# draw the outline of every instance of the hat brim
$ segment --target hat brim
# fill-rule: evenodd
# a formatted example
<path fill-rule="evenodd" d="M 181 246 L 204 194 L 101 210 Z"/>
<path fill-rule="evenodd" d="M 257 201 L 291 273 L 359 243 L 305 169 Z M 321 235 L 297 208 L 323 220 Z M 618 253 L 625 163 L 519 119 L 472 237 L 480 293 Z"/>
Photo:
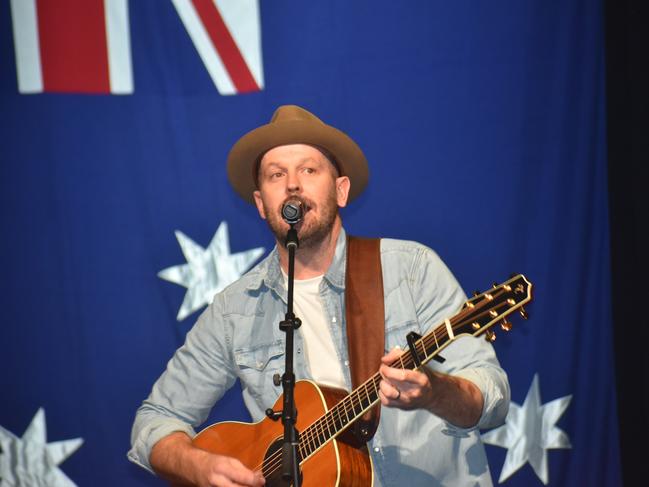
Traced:
<path fill-rule="evenodd" d="M 320 121 L 304 120 L 285 120 L 285 121 L 270 123 L 253 130 L 239 139 L 232 148 L 227 158 L 227 171 L 229 181 L 238 194 L 245 200 L 254 204 L 253 192 L 257 189 L 255 181 L 256 164 L 265 153 L 274 147 L 293 144 L 306 144 L 326 149 L 335 159 L 335 163 L 342 174 L 350 179 L 350 189 L 348 201 L 355 199 L 366 187 L 369 175 L 367 161 L 361 149 L 351 138 L 341 131 Z"/>

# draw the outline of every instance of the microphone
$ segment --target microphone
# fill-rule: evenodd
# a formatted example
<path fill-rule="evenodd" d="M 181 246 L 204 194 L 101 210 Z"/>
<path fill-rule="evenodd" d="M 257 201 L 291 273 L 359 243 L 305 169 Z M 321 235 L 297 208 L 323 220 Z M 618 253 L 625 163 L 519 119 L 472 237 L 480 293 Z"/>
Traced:
<path fill-rule="evenodd" d="M 303 217 L 303 205 L 301 201 L 297 199 L 291 199 L 283 204 L 281 212 L 283 220 L 290 225 L 293 225 L 301 221 Z"/>

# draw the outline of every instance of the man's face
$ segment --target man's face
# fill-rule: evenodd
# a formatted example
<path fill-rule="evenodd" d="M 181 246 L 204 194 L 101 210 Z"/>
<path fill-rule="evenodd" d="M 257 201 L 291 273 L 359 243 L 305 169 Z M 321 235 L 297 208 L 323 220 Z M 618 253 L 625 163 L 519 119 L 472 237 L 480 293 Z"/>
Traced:
<path fill-rule="evenodd" d="M 297 199 L 302 202 L 305 213 L 302 221 L 296 225 L 301 247 L 306 248 L 322 242 L 331 230 L 338 213 L 338 208 L 346 205 L 350 184 L 349 180 L 346 176 L 339 177 L 333 164 L 318 150 L 311 146 L 299 144 L 276 147 L 268 151 L 261 160 L 258 175 L 259 190 L 254 192 L 255 203 L 261 217 L 267 220 L 269 226 L 280 243 L 285 239 L 289 226 L 281 217 L 281 208 L 288 199 Z"/>

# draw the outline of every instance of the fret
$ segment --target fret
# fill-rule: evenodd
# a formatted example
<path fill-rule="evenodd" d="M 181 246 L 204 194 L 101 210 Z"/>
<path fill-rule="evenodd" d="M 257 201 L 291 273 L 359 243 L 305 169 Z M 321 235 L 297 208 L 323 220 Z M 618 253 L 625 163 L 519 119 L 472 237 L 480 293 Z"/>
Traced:
<path fill-rule="evenodd" d="M 372 385 L 372 388 L 368 387 L 365 387 L 365 394 L 367 398 L 367 403 L 363 409 L 364 409 L 372 405 L 377 398 L 378 400 L 378 394 L 374 385 L 374 381 L 372 381 L 367 383 L 368 386 Z"/>
<path fill-rule="evenodd" d="M 321 419 L 317 421 L 318 433 L 317 437 L 318 443 L 317 441 L 316 449 L 321 445 L 325 443 L 326 441 L 326 436 L 324 430 L 323 420 L 321 417 Z"/>
<path fill-rule="evenodd" d="M 440 347 L 438 342 L 437 335 L 437 329 L 433 330 L 432 334 L 435 340 L 435 344 L 438 350 L 439 350 Z"/>
<path fill-rule="evenodd" d="M 298 456 L 301 458 L 305 458 L 307 455 L 306 447 L 300 442 L 298 445 Z"/>
<path fill-rule="evenodd" d="M 321 423 L 322 422 L 318 421 L 313 424 L 312 433 L 313 431 L 312 438 L 312 450 L 315 451 L 323 444 L 324 440 L 322 433 Z"/>
<path fill-rule="evenodd" d="M 340 405 L 339 405 L 332 409 L 332 415 L 333 423 L 332 421 L 333 429 L 333 436 L 335 436 L 342 428 L 342 421 L 340 411 Z"/>
<path fill-rule="evenodd" d="M 304 444 L 304 451 L 302 459 L 309 455 L 315 450 L 315 446 L 314 429 L 315 423 L 308 428 L 304 431 L 300 437 L 300 444 Z"/>
<path fill-rule="evenodd" d="M 328 439 L 328 434 L 326 430 L 327 422 L 327 415 L 326 415 L 321 418 L 319 422 L 320 424 L 320 433 L 321 443 L 325 443 Z"/>
<path fill-rule="evenodd" d="M 349 416 L 349 421 L 352 422 L 356 419 L 356 405 L 360 400 L 360 388 L 357 390 L 352 392 L 346 399 L 347 405 L 347 409 Z"/>
<path fill-rule="evenodd" d="M 348 405 L 348 398 L 353 396 L 352 395 L 351 393 L 349 397 L 348 395 L 341 403 L 343 406 L 345 415 L 343 419 L 344 425 L 346 426 L 351 420 L 352 422 L 354 418 L 353 411 L 353 403 Z M 352 408 L 352 415 L 350 418 L 348 406 Z"/>
<path fill-rule="evenodd" d="M 334 427 L 333 429 L 333 423 L 330 412 L 329 414 L 325 415 L 326 421 L 327 435 L 329 438 L 333 437 L 336 432 Z"/>
<path fill-rule="evenodd" d="M 354 417 L 357 417 L 362 411 L 363 407 L 362 394 L 361 396 L 362 389 L 359 389 L 358 391 L 351 394 L 350 397 L 352 398 L 351 405 Z"/>
<path fill-rule="evenodd" d="M 310 448 L 309 443 L 312 442 L 311 428 L 308 428 L 302 432 L 299 437 L 299 444 L 298 448 L 300 449 L 300 455 L 304 458 L 308 453 Z"/>
<path fill-rule="evenodd" d="M 356 418 L 367 406 L 368 401 L 366 385 L 365 382 L 362 387 L 358 389 L 356 396 L 358 400 L 354 404 L 354 414 Z"/>
<path fill-rule="evenodd" d="M 424 356 L 420 355 L 421 361 L 422 363 L 425 362 L 428 357 L 428 356 L 424 343 L 423 339 L 418 340 L 418 342 L 421 346 L 422 351 Z M 416 349 L 417 344 L 416 342 L 415 347 Z"/>
<path fill-rule="evenodd" d="M 326 417 L 326 416 L 324 417 L 318 421 L 319 430 L 318 439 L 318 447 L 323 444 L 327 441 L 327 436 L 324 429 L 324 421 Z"/>
<path fill-rule="evenodd" d="M 379 385 L 381 380 L 381 376 L 377 373 L 372 379 L 371 383 L 372 385 L 372 390 L 369 391 L 374 395 L 372 395 L 368 394 L 368 400 L 370 401 L 370 405 L 379 400 Z"/>
<path fill-rule="evenodd" d="M 336 432 L 342 431 L 342 430 L 345 426 L 347 424 L 347 420 L 345 414 L 344 415 L 345 409 L 344 407 L 337 407 L 339 408 L 335 408 L 339 411 L 337 412 L 338 418 L 338 422 L 336 425 Z"/>

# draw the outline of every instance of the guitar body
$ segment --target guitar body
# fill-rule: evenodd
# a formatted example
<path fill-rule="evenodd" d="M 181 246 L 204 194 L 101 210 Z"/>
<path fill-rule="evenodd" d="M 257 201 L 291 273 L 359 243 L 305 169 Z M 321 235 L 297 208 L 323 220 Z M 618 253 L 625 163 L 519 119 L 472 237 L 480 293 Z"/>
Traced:
<path fill-rule="evenodd" d="M 281 452 L 283 433 L 283 426 L 280 420 L 274 421 L 267 418 L 257 423 L 226 422 L 214 424 L 200 432 L 193 440 L 195 446 L 219 455 L 224 455 L 236 458 L 251 470 L 263 470 L 267 487 L 282 487 L 287 485 L 281 478 Z M 355 444 L 352 434 L 343 434 L 328 442 L 308 458 L 301 463 L 302 487 L 370 487 L 373 483 L 372 464 L 365 445 Z M 303 431 L 347 395 L 345 391 L 319 386 L 310 381 L 297 381 L 295 388 L 295 402 L 298 411 L 296 425 L 298 432 Z M 283 395 L 274 404 L 274 410 L 282 410 Z M 266 465 L 262 468 L 263 460 L 274 454 L 273 458 L 266 460 Z"/>

